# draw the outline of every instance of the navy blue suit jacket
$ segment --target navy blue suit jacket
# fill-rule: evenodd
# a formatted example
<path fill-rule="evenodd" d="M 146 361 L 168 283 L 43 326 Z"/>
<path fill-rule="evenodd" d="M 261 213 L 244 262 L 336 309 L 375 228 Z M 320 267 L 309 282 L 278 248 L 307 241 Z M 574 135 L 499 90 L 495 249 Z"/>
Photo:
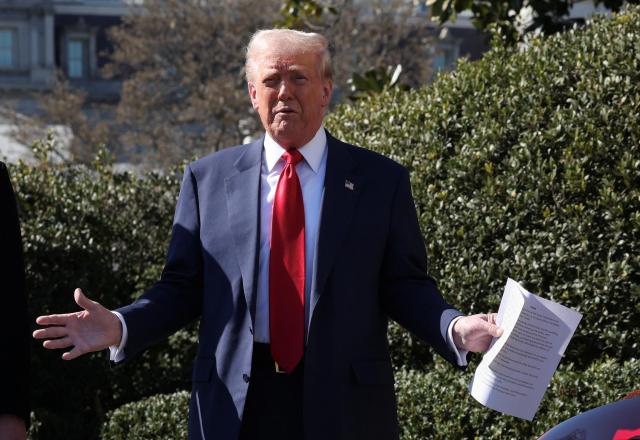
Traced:
<path fill-rule="evenodd" d="M 460 314 L 445 302 L 427 272 L 427 261 L 406 169 L 381 155 L 342 142 L 328 135 L 327 169 L 320 226 L 315 287 L 311 295 L 311 313 L 304 364 L 304 426 L 306 439 L 398 439 L 398 431 L 393 373 L 388 349 L 387 328 L 388 316 L 422 338 L 449 361 L 456 362 L 446 343 L 446 330 L 452 319 Z M 190 439 L 237 440 L 250 377 L 256 297 L 260 207 L 259 191 L 263 139 L 253 143 L 226 149 L 196 161 L 187 166 L 177 206 L 167 262 L 160 281 L 133 304 L 120 309 L 129 329 L 124 358 L 130 358 L 154 342 L 200 317 L 198 356 L 195 360 L 189 426 Z"/>

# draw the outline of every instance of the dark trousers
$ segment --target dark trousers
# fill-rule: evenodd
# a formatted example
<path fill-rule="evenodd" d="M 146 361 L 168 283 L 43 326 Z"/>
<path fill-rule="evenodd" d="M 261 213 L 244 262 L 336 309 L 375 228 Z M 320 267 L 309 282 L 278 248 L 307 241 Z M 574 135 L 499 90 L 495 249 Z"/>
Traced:
<path fill-rule="evenodd" d="M 275 367 L 268 344 L 254 343 L 254 347 L 251 377 L 241 427 L 240 440 L 303 440 L 303 384 L 304 360 L 297 366 L 293 373 L 289 374 L 276 372 Z"/>

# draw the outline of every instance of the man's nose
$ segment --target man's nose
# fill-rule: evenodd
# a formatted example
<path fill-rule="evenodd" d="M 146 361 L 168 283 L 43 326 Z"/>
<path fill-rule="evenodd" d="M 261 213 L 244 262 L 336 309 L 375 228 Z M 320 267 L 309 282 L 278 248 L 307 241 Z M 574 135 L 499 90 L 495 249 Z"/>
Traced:
<path fill-rule="evenodd" d="M 282 80 L 280 83 L 278 93 L 278 99 L 281 101 L 286 101 L 290 99 L 291 97 L 291 84 L 286 80 Z"/>

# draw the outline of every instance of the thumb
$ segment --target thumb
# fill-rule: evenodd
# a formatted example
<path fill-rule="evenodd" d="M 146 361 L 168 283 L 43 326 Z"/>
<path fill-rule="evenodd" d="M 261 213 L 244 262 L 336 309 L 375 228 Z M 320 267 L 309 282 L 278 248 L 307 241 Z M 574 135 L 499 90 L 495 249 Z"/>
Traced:
<path fill-rule="evenodd" d="M 88 311 L 92 310 L 96 307 L 97 303 L 88 299 L 80 288 L 76 288 L 74 292 L 74 299 L 78 306 Z"/>

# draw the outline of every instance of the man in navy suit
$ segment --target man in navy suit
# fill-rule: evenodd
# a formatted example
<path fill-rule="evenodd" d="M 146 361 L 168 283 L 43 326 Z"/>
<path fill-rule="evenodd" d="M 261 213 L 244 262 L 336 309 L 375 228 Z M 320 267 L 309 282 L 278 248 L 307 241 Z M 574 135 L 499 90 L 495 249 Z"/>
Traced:
<path fill-rule="evenodd" d="M 484 351 L 501 330 L 495 325 L 494 315 L 464 316 L 445 302 L 427 271 L 427 263 L 406 169 L 385 157 L 335 139 L 321 125 L 332 94 L 331 66 L 325 38 L 319 35 L 286 30 L 256 32 L 247 49 L 246 74 L 250 99 L 265 129 L 265 136 L 252 143 L 226 149 L 187 165 L 177 205 L 167 262 L 160 280 L 134 303 L 113 312 L 86 298 L 78 288 L 74 295 L 83 312 L 39 317 L 37 323 L 52 326 L 33 333 L 48 348 L 74 347 L 63 355 L 63 360 L 110 347 L 112 361 L 125 361 L 193 320 L 200 318 L 198 354 L 194 365 L 188 436 L 193 439 L 397 439 L 399 435 L 392 372 L 386 333 L 389 316 L 419 336 L 454 365 L 464 366 L 466 351 Z"/>

